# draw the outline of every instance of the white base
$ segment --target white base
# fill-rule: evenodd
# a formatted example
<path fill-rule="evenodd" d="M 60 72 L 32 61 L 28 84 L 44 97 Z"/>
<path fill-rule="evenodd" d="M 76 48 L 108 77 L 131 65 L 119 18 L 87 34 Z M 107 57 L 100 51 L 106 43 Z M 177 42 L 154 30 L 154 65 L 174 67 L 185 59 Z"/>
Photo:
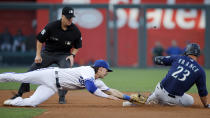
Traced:
<path fill-rule="evenodd" d="M 128 101 L 125 102 L 123 102 L 122 105 L 123 107 L 130 106 L 134 106 L 136 105 Z"/>

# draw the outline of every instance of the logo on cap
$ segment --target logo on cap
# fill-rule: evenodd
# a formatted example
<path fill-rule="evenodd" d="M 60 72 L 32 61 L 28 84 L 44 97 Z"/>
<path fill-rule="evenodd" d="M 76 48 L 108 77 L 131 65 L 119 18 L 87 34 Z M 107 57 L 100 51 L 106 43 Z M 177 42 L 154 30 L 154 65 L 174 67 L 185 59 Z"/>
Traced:
<path fill-rule="evenodd" d="M 73 10 L 71 10 L 70 9 L 69 14 L 73 13 Z"/>
<path fill-rule="evenodd" d="M 73 8 L 69 7 L 64 7 L 62 11 L 62 14 L 65 15 L 66 18 L 68 19 L 74 17 L 75 17 Z"/>

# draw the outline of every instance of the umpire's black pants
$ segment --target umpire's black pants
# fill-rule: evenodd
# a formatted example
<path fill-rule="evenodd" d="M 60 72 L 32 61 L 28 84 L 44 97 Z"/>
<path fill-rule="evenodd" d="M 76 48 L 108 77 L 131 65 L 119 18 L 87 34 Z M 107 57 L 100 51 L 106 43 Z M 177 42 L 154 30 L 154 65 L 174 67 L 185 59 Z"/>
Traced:
<path fill-rule="evenodd" d="M 65 59 L 67 58 L 66 57 L 70 55 L 69 53 L 57 52 L 50 52 L 44 51 L 41 53 L 42 59 L 42 63 L 33 63 L 28 71 L 28 72 L 31 71 L 42 68 L 44 68 L 48 67 L 53 64 L 57 64 L 60 68 L 69 68 L 70 66 L 70 61 Z M 31 91 L 30 90 L 30 84 L 28 83 L 22 83 L 19 89 L 18 94 L 20 96 L 22 96 L 23 93 Z M 65 97 L 65 96 L 67 92 L 67 90 L 59 90 L 58 93 L 59 93 L 59 97 Z"/>

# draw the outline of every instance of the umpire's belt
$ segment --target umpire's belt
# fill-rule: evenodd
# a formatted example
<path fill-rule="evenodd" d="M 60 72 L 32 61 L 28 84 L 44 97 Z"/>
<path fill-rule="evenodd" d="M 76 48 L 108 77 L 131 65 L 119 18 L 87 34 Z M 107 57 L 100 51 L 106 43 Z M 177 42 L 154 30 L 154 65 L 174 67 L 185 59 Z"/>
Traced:
<path fill-rule="evenodd" d="M 58 71 L 55 71 L 56 84 L 57 89 L 58 88 L 62 88 L 61 87 L 59 82 Z"/>
<path fill-rule="evenodd" d="M 168 96 L 172 98 L 176 98 L 176 96 L 169 93 Z M 160 88 L 163 89 L 164 89 L 161 83 L 160 84 Z"/>

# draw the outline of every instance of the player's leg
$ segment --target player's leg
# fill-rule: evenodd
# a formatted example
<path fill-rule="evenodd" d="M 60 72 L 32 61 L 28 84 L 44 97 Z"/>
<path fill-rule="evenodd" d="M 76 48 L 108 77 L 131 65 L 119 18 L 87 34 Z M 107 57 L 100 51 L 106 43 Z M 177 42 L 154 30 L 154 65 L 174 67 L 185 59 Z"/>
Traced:
<path fill-rule="evenodd" d="M 23 73 L 17 73 L 11 72 L 0 74 L 0 82 L 12 82 L 29 83 L 41 85 L 46 85 L 53 86 L 51 85 L 55 84 L 55 73 L 54 68 L 44 68 L 46 69 L 37 70 L 29 72 Z"/>
<path fill-rule="evenodd" d="M 155 92 L 154 91 L 155 95 L 153 95 L 147 99 L 151 99 L 155 97 L 152 96 L 154 96 L 158 99 L 160 104 L 167 105 L 176 105 L 187 106 L 191 106 L 194 102 L 193 97 L 187 94 L 185 94 L 182 96 L 178 96 L 170 95 L 163 87 L 162 89 L 159 83 L 156 87 Z"/>
<path fill-rule="evenodd" d="M 183 96 L 181 96 L 177 102 L 178 105 L 185 106 L 192 106 L 194 103 L 194 98 L 190 95 L 185 93 Z"/>
<path fill-rule="evenodd" d="M 166 96 L 164 100 L 164 104 L 168 105 L 172 105 L 187 106 L 192 106 L 194 104 L 194 100 L 193 97 L 187 94 L 182 95 L 184 96 L 173 96 L 169 95 L 171 96 Z"/>
<path fill-rule="evenodd" d="M 8 73 L 4 73 L 0 74 L 0 82 L 21 82 L 19 83 L 25 82 L 23 81 L 27 78 L 26 73 L 21 73 L 7 72 Z"/>
<path fill-rule="evenodd" d="M 66 60 L 66 57 L 70 55 L 68 54 L 69 55 L 65 54 L 63 55 L 61 55 L 57 56 L 57 63 L 58 61 L 57 65 L 58 64 L 60 68 L 69 68 L 70 66 L 70 60 Z M 65 104 L 66 103 L 65 96 L 66 95 L 68 91 L 66 90 L 58 90 L 59 98 L 59 103 L 61 104 Z"/>
<path fill-rule="evenodd" d="M 151 104 L 155 103 L 155 104 L 159 103 L 160 100 L 158 96 L 162 95 L 162 92 L 160 87 L 160 83 L 159 82 L 156 86 L 155 91 L 154 89 L 154 93 L 153 91 L 151 95 L 150 94 L 145 104 Z"/>
<path fill-rule="evenodd" d="M 43 68 L 50 66 L 53 62 L 54 61 L 53 58 L 47 53 L 43 52 L 41 53 L 42 59 L 42 63 L 33 63 L 29 69 L 28 72 L 31 71 L 38 69 Z M 14 95 L 11 99 L 13 99 L 19 96 L 22 96 L 23 93 L 31 91 L 30 90 L 30 84 L 28 83 L 22 83 L 20 87 L 19 88 L 18 93 Z"/>
<path fill-rule="evenodd" d="M 156 86 L 156 90 L 155 94 L 156 92 L 156 97 L 158 100 L 159 104 L 166 105 L 176 105 L 177 100 L 173 97 L 170 97 L 168 92 L 163 88 L 164 87 L 160 85 L 162 84 L 158 83 L 158 85 Z"/>
<path fill-rule="evenodd" d="M 18 97 L 12 100 L 8 100 L 4 102 L 4 105 L 21 106 L 32 106 L 34 107 L 40 104 L 48 99 L 53 95 L 57 92 L 56 91 L 48 86 L 44 85 L 40 85 L 36 90 L 33 95 L 28 98 L 23 99 L 22 97 Z"/>
<path fill-rule="evenodd" d="M 151 96 L 150 94 L 146 102 L 144 103 L 147 104 L 152 104 L 153 101 L 157 101 L 156 94 L 155 96 L 155 91 L 151 93 Z"/>

